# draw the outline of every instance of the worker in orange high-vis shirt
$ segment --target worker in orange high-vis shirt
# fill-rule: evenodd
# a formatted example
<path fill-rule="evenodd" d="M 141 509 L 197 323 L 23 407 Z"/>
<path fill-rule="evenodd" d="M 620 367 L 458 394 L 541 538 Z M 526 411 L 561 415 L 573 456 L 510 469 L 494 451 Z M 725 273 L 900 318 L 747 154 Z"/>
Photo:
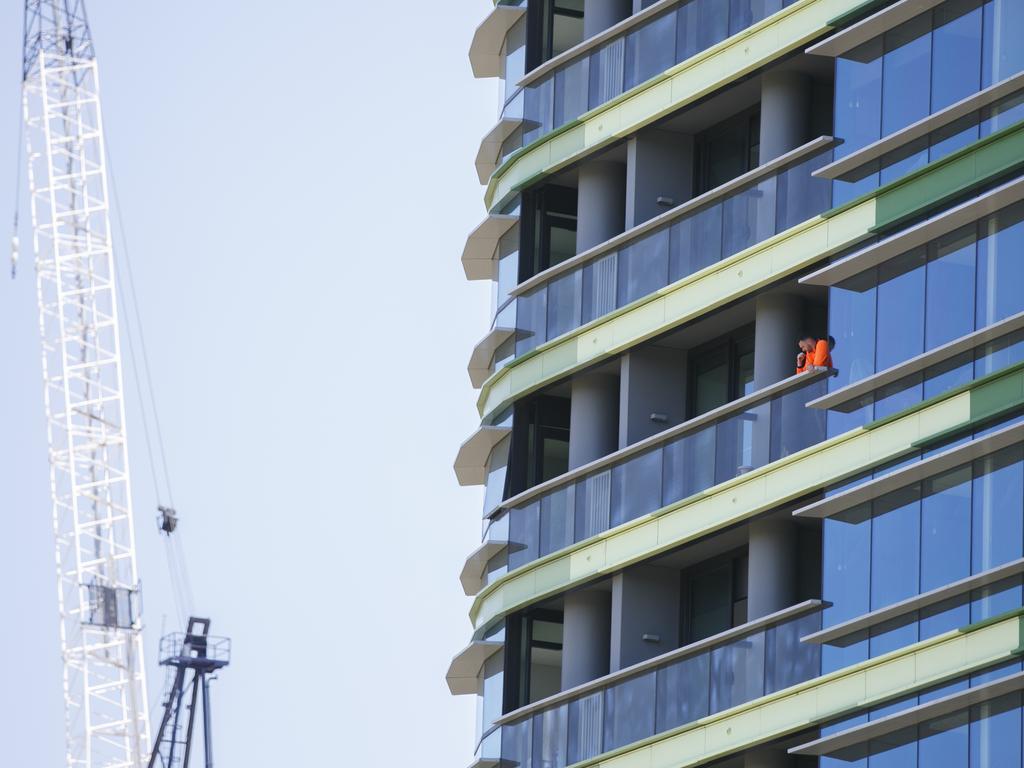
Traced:
<path fill-rule="evenodd" d="M 830 336 L 826 339 L 816 339 L 811 336 L 805 336 L 798 340 L 799 351 L 797 358 L 796 374 L 822 368 L 832 368 L 831 350 L 835 347 L 835 340 Z"/>

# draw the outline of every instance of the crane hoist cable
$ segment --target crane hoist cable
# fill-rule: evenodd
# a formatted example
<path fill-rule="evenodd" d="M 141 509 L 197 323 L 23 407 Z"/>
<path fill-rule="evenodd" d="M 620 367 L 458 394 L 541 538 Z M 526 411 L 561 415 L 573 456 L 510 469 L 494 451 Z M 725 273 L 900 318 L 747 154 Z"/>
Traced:
<path fill-rule="evenodd" d="M 128 349 L 128 361 L 140 408 L 143 433 L 150 473 L 161 519 L 170 511 L 175 518 L 175 526 L 169 530 L 160 525 L 165 541 L 164 547 L 178 621 L 183 625 L 195 606 L 181 540 L 182 532 L 176 525 L 177 516 L 165 445 L 160 423 L 141 314 L 119 196 L 114 162 L 104 133 L 104 143 L 110 181 L 112 206 L 120 248 L 114 249 L 115 258 L 127 280 L 116 282 L 120 303 L 127 310 L 123 318 Z M 150 415 L 153 421 L 154 440 L 150 432 Z M 133 338 L 138 334 L 138 352 Z M 123 282 L 127 282 L 127 297 L 124 288 Z M 159 475 L 162 471 L 162 491 Z"/>

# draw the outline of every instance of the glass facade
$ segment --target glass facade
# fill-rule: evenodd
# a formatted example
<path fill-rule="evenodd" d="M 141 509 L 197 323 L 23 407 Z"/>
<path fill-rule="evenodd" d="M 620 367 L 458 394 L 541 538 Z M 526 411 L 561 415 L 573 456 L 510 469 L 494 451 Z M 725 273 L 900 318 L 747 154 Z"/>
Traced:
<path fill-rule="evenodd" d="M 795 0 L 690 0 L 675 8 L 637 25 L 624 34 L 614 38 L 592 52 L 560 65 L 552 72 L 522 88 L 515 85 L 525 74 L 525 20 L 521 20 L 524 32 L 510 33 L 505 50 L 513 52 L 505 72 L 504 85 L 505 101 L 501 116 L 523 120 L 523 128 L 508 139 L 502 148 L 502 159 L 521 147 L 529 144 L 650 79 L 792 4 Z"/>
<path fill-rule="evenodd" d="M 1010 407 L 990 413 L 968 396 L 978 422 L 963 422 L 935 443 L 914 443 L 912 419 L 869 435 L 895 435 L 914 451 L 872 470 L 873 438 L 841 445 L 871 448 L 848 468 L 856 474 L 822 491 L 810 465 L 807 483 L 781 472 L 787 503 L 767 511 L 754 506 L 731 528 L 673 540 L 669 530 L 648 556 L 618 528 L 852 429 L 864 427 L 1024 360 L 1024 329 L 1011 329 L 897 379 L 831 410 L 807 407 L 809 402 L 1024 313 L 1024 202 L 996 210 L 829 288 L 799 283 L 800 275 L 774 275 L 759 290 L 801 302 L 785 321 L 763 323 L 760 294 L 651 341 L 650 371 L 663 362 L 682 415 L 665 416 L 658 386 L 628 380 L 638 368 L 602 360 L 589 373 L 616 379 L 614 425 L 620 447 L 631 417 L 671 426 L 639 447 L 611 454 L 577 473 L 568 471 L 577 413 L 568 376 L 517 400 L 513 434 L 495 445 L 487 465 L 483 540 L 506 545 L 485 565 L 475 617 L 489 629 L 474 636 L 506 642 L 479 670 L 477 756 L 511 768 L 564 768 L 684 727 L 783 689 L 1024 608 L 1024 575 L 1012 572 L 1024 555 L 1024 441 L 969 460 L 818 521 L 791 511 L 1024 421 L 1024 401 L 1016 378 L 997 393 Z M 557 275 L 544 272 L 575 255 L 580 196 L 560 209 L 533 205 L 555 183 L 574 193 L 574 167 L 537 183 L 505 211 L 531 210 L 499 241 L 493 325 L 510 333 L 494 356 L 494 369 L 787 229 L 1024 120 L 1024 88 L 830 182 L 811 173 L 1024 70 L 1024 3 L 1017 0 L 945 0 L 836 59 L 831 80 L 799 52 L 778 66 L 807 75 L 826 106 L 811 135 L 832 134 L 843 143 L 676 215 Z M 521 89 L 514 86 L 534 63 L 526 20 L 506 38 L 504 113 L 524 118 L 502 153 L 526 145 L 790 4 L 782 0 L 694 0 L 675 4 Z M 1024 700 L 1014 691 L 818 757 L 790 757 L 789 768 L 925 768 L 1024 768 Z M 678 423 L 750 393 L 766 349 L 765 328 L 797 327 L 834 336 L 837 375 L 809 377 L 773 397 L 756 398 L 716 417 Z M 1016 662 L 966 674 L 966 668 L 938 686 L 870 708 L 852 702 L 840 722 L 815 722 L 767 745 L 775 750 L 843 731 L 1021 672 Z M 819 597 L 824 608 L 717 639 L 714 634 L 780 609 L 763 605 L 762 579 L 795 585 L 783 604 Z M 600 536 L 606 544 L 599 567 L 568 560 L 494 584 L 537 560 Z M 992 581 L 883 617 L 871 615 L 981 573 Z M 519 413 L 543 398 L 560 400 L 560 421 L 534 419 L 525 430 Z M 702 350 L 742 332 L 746 340 L 729 366 Z M 950 194 L 903 228 L 977 193 L 941 177 Z M 582 684 L 566 671 L 582 644 L 599 662 Z M 787 556 L 767 565 L 764 547 L 790 522 Z M 801 638 L 857 620 L 859 629 L 819 644 Z M 552 632 L 525 645 L 516 632 L 535 620 Z M 625 662 L 614 654 L 642 632 L 643 650 Z M 771 112 L 755 102 L 731 108 L 746 120 Z M 694 130 L 710 133 L 727 118 L 717 113 Z M 766 746 L 738 744 L 728 761 Z M 662 762 L 683 761 L 666 739 Z M 989 188 L 1020 171 L 998 171 Z M 745 148 L 762 132 L 750 122 Z M 515 441 L 528 432 L 532 454 Z"/>
<path fill-rule="evenodd" d="M 901 729 L 882 737 L 869 740 L 820 759 L 819 768 L 1021 768 L 1022 728 L 1021 693 L 1012 693 Z M 1008 677 L 1021 670 L 1021 663 L 1013 663 L 946 684 L 922 693 L 823 728 L 823 736 L 872 722 L 897 712 Z"/>
<path fill-rule="evenodd" d="M 617 681 L 501 727 L 502 762 L 510 768 L 562 768 L 811 679 L 819 674 L 819 648 L 812 644 L 800 644 L 798 639 L 820 629 L 820 614 L 813 613 L 727 640 L 704 650 L 684 655 L 672 654 L 673 658 L 647 671 Z"/>
<path fill-rule="evenodd" d="M 753 404 L 744 410 L 666 440 L 662 444 L 629 457 L 609 467 L 559 485 L 507 510 L 509 537 L 507 568 L 512 570 L 577 542 L 589 539 L 609 529 L 682 500 L 821 441 L 825 435 L 824 412 L 804 408 L 805 403 L 824 394 L 827 380 L 819 378 L 775 397 Z"/>
<path fill-rule="evenodd" d="M 830 390 L 838 389 L 1020 312 L 1024 310 L 1024 292 L 1018 289 L 1024 282 L 1024 204 L 1015 204 L 856 276 L 829 290 L 829 327 L 844 363 L 837 377 L 830 382 Z M 1016 343 L 959 359 L 959 366 L 903 382 L 877 394 L 862 407 L 850 413 L 830 412 L 828 419 L 829 435 L 836 435 L 875 419 L 884 417 L 1020 359 L 1021 349 Z"/>
<path fill-rule="evenodd" d="M 1014 446 L 865 503 L 823 522 L 823 599 L 833 604 L 823 613 L 823 626 L 830 627 L 1024 557 L 1024 446 Z M 843 647 L 826 647 L 822 657 L 825 670 L 835 669 L 1022 606 L 1021 579 L 1017 578 L 909 614 L 844 641 Z"/>
<path fill-rule="evenodd" d="M 1024 5 L 1017 0 L 948 0 L 931 11 L 919 15 L 837 59 L 835 73 L 835 135 L 845 142 L 836 149 L 837 160 L 979 91 L 1024 70 L 1024 49 L 1014 41 L 1015 31 L 1024 28 Z M 835 203 L 839 205 L 903 175 L 983 136 L 978 123 L 897 160 L 855 182 L 835 181 Z M 1000 129 L 1021 117 L 1016 113 L 994 117 L 984 128 L 989 131 Z"/>
<path fill-rule="evenodd" d="M 831 161 L 831 150 L 826 150 L 692 211 L 652 231 L 640 235 L 620 246 L 519 296 L 503 308 L 501 327 L 516 327 L 515 356 L 521 356 L 540 345 L 629 304 L 826 211 L 830 206 L 830 182 L 811 177 L 811 173 Z M 508 266 L 499 265 L 499 275 L 511 271 L 516 252 L 507 252 Z"/>

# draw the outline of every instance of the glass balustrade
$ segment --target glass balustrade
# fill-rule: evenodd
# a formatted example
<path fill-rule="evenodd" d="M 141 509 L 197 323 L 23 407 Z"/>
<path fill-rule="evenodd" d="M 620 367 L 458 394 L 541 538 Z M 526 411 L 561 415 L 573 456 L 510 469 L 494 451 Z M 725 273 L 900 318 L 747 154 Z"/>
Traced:
<path fill-rule="evenodd" d="M 501 327 L 515 328 L 515 337 L 496 359 L 502 365 L 548 341 L 610 313 L 828 210 L 831 204 L 831 182 L 812 177 L 811 173 L 832 160 L 830 148 L 768 176 L 763 177 L 649 230 L 574 269 L 555 275 L 538 287 L 519 295 L 499 309 Z"/>
<path fill-rule="evenodd" d="M 724 639 L 718 644 L 701 644 L 700 649 L 688 654 L 685 650 L 669 653 L 666 662 L 630 675 L 500 726 L 502 764 L 511 768 L 561 768 L 588 759 L 817 677 L 820 673 L 820 646 L 800 642 L 800 638 L 820 629 L 820 612 L 814 612 Z"/>
<path fill-rule="evenodd" d="M 520 88 L 507 80 L 505 88 L 506 98 L 501 114 L 503 118 L 522 119 L 522 127 L 507 138 L 502 147 L 499 162 L 518 149 L 533 142 L 654 77 L 792 4 L 794 0 L 690 0 L 630 28 L 631 29 L 584 54 L 571 58 L 536 80 Z M 515 66 L 507 70 L 515 73 Z"/>
<path fill-rule="evenodd" d="M 727 412 L 720 419 L 704 420 L 690 429 L 682 425 L 652 447 L 626 456 L 621 460 L 551 487 L 505 509 L 494 518 L 494 524 L 507 517 L 508 549 L 500 555 L 501 561 L 488 569 L 487 581 L 547 555 L 696 494 L 826 439 L 825 411 L 805 408 L 806 403 L 826 393 L 827 377 L 807 375 L 807 384 L 796 379 L 795 387 L 770 398 L 758 399 L 755 395 L 742 410 Z"/>

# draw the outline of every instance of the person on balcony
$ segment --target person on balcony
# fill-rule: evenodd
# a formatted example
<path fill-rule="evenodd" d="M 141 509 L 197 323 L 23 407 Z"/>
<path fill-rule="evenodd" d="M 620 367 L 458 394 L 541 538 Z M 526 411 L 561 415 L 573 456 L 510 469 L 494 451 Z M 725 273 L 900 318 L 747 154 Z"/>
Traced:
<path fill-rule="evenodd" d="M 798 374 L 826 368 L 833 368 L 831 352 L 835 345 L 834 337 L 830 336 L 825 339 L 816 339 L 810 335 L 800 338 L 797 343 L 800 351 L 797 356 L 797 362 L 796 373 Z"/>

